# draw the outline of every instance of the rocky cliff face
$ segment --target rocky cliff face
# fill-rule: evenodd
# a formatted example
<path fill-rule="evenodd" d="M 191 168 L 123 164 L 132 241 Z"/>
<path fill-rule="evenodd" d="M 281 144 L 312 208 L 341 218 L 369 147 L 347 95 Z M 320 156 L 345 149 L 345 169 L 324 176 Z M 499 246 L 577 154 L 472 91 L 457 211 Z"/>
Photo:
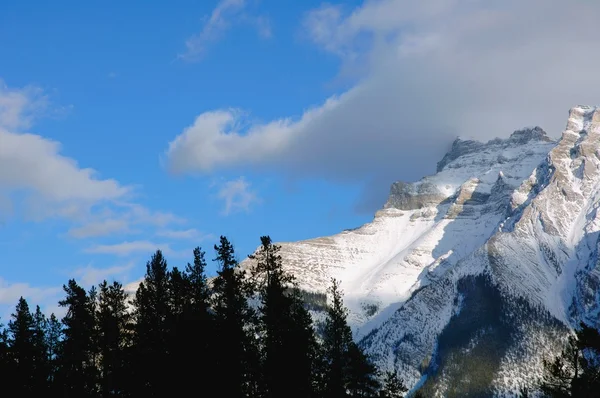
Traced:
<path fill-rule="evenodd" d="M 509 396 L 522 385 L 532 385 L 539 374 L 542 357 L 556 349 L 566 330 L 582 320 L 600 327 L 597 314 L 600 309 L 600 261 L 598 255 L 600 238 L 600 109 L 580 106 L 570 111 L 567 127 L 558 143 L 553 141 L 538 127 L 516 131 L 508 139 L 497 139 L 484 143 L 456 140 L 449 153 L 438 163 L 438 172 L 415 183 L 393 183 L 388 201 L 371 222 L 357 229 L 326 238 L 282 244 L 282 257 L 305 289 L 324 292 L 331 276 L 341 280 L 356 337 L 381 367 L 397 370 L 411 386 L 423 386 L 430 396 L 465 396 L 466 392 L 477 392 L 476 396 Z"/>

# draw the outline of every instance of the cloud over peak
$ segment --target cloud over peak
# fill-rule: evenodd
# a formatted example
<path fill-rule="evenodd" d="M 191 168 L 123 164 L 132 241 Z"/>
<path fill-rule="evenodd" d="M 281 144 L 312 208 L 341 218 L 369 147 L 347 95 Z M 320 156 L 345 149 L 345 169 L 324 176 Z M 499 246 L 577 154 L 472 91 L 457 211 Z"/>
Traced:
<path fill-rule="evenodd" d="M 558 136 L 563 127 L 567 110 L 577 103 L 597 103 L 600 81 L 595 65 L 600 61 L 600 26 L 593 19 L 600 11 L 600 3 L 585 1 L 508 0 L 497 4 L 478 0 L 469 2 L 430 0 L 416 3 L 405 0 L 370 0 L 353 9 L 337 5 L 324 5 L 306 14 L 302 27 L 315 45 L 340 57 L 344 68 L 355 68 L 362 72 L 354 87 L 308 110 L 297 121 L 286 117 L 239 128 L 243 114 L 227 109 L 204 111 L 170 143 L 166 153 L 170 170 L 178 172 L 207 172 L 216 170 L 275 169 L 292 178 L 305 177 L 365 184 L 365 206 L 372 209 L 382 205 L 390 182 L 397 180 L 414 180 L 434 171 L 436 164 L 456 136 L 470 136 L 482 140 L 509 135 L 513 131 L 526 125 L 541 125 L 553 136 Z M 577 61 L 584 53 L 586 62 Z M 378 194 L 367 199 L 375 190 Z"/>

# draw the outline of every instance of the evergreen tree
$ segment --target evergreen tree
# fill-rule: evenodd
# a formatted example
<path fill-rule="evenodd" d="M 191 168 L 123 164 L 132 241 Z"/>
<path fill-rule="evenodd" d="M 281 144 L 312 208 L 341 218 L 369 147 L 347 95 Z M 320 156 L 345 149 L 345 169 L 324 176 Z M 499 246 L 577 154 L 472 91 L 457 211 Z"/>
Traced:
<path fill-rule="evenodd" d="M 352 340 L 351 330 L 347 324 L 347 310 L 343 305 L 342 294 L 339 288 L 339 282 L 332 278 L 332 286 L 328 289 L 332 299 L 331 306 L 328 308 L 327 315 L 323 331 L 323 352 L 327 370 L 324 379 L 324 388 L 325 396 L 333 398 L 339 398 L 346 397 L 348 353 Z"/>
<path fill-rule="evenodd" d="M 134 368 L 135 374 L 136 396 L 143 397 L 162 397 L 168 395 L 168 382 L 167 377 L 169 368 L 168 346 L 169 330 L 168 326 L 169 310 L 169 274 L 167 270 L 167 263 L 160 250 L 158 249 L 146 266 L 146 275 L 136 291 L 134 302 L 135 309 L 134 314 L 134 338 L 135 360 Z"/>
<path fill-rule="evenodd" d="M 130 315 L 127 308 L 127 295 L 120 283 L 115 281 L 110 285 L 104 280 L 99 286 L 99 290 L 97 310 L 98 330 L 98 347 L 100 370 L 100 389 L 102 397 L 121 396 L 126 391 L 129 371 L 127 352 L 130 342 Z"/>
<path fill-rule="evenodd" d="M 398 376 L 396 372 L 391 372 L 387 371 L 385 375 L 383 387 L 380 393 L 380 398 L 402 398 L 408 390 L 402 381 Z"/>
<path fill-rule="evenodd" d="M 380 385 L 377 379 L 377 368 L 368 358 L 364 352 L 360 349 L 356 343 L 352 341 L 348 346 L 347 358 L 348 362 L 347 367 L 347 389 L 351 397 L 375 397 L 379 391 Z"/>
<path fill-rule="evenodd" d="M 60 345 L 60 354 L 58 360 L 59 367 L 56 381 L 63 397 L 83 398 L 97 396 L 97 390 L 96 343 L 95 339 L 96 325 L 94 310 L 95 306 L 94 301 L 95 290 L 91 290 L 91 296 L 72 279 L 63 287 L 67 297 L 58 304 L 67 309 L 67 315 L 62 319 L 64 338 Z"/>
<path fill-rule="evenodd" d="M 8 325 L 10 357 L 14 364 L 14 371 L 12 381 L 12 385 L 17 396 L 32 396 L 35 392 L 35 364 L 36 350 L 34 342 L 34 320 L 29 308 L 27 301 L 21 296 L 14 312 L 11 316 L 12 318 Z"/>
<path fill-rule="evenodd" d="M 329 290 L 332 299 L 332 303 L 328 310 L 323 332 L 323 352 L 326 368 L 323 382 L 325 396 L 333 398 L 350 397 L 363 397 L 374 396 L 378 388 L 378 383 L 376 377 L 376 369 L 357 345 L 353 342 L 351 330 L 347 323 L 347 309 L 343 306 L 342 294 L 337 280 L 332 279 L 332 285 Z"/>
<path fill-rule="evenodd" d="M 12 380 L 13 368 L 13 364 L 11 360 L 9 355 L 8 336 L 7 332 L 4 328 L 4 324 L 0 323 L 0 374 L 8 380 Z"/>
<path fill-rule="evenodd" d="M 560 355 L 551 361 L 544 361 L 544 375 L 540 388 L 544 394 L 550 397 L 583 397 L 594 396 L 600 389 L 600 363 L 598 359 L 600 355 L 600 333 L 595 329 L 581 323 L 581 328 L 577 331 L 575 336 L 569 336 L 567 343 Z"/>
<path fill-rule="evenodd" d="M 198 377 L 211 382 L 217 373 L 212 360 L 219 354 L 214 345 L 215 338 L 213 317 L 210 307 L 209 298 L 210 294 L 205 273 L 206 264 L 205 253 L 197 246 L 193 251 L 194 260 L 192 265 L 188 263 L 182 277 L 182 292 L 181 315 L 178 325 L 178 329 L 173 361 L 178 366 L 173 366 L 173 370 L 178 374 L 180 382 L 176 384 L 181 394 L 185 394 L 189 391 L 197 387 Z M 190 366 L 188 358 L 195 358 L 194 366 Z M 178 284 L 173 284 L 174 288 L 171 294 L 176 294 Z M 172 280 L 179 279 L 172 276 Z"/>
<path fill-rule="evenodd" d="M 62 339 L 62 324 L 52 312 L 46 323 L 45 338 L 46 338 L 47 356 L 49 363 L 49 383 L 51 387 L 51 396 L 56 396 L 60 394 L 56 389 L 56 377 L 58 369 L 58 364 L 59 352 Z"/>
<path fill-rule="evenodd" d="M 33 347 L 34 351 L 33 364 L 33 375 L 35 396 L 48 393 L 50 379 L 51 377 L 51 365 L 47 338 L 46 334 L 48 321 L 38 305 L 36 307 L 35 313 L 33 315 Z"/>
<path fill-rule="evenodd" d="M 293 276 L 284 271 L 279 253 L 280 247 L 272 243 L 270 237 L 264 235 L 261 239 L 261 246 L 257 254 L 248 256 L 256 262 L 252 275 L 257 284 L 261 300 L 260 317 L 262 333 L 263 363 L 263 369 L 265 388 L 265 396 L 274 398 L 283 396 L 294 397 L 310 397 L 313 393 L 312 372 L 315 348 L 315 341 L 314 332 L 309 314 L 295 290 L 291 290 L 294 280 Z M 294 364 L 294 371 L 290 371 L 288 367 L 289 362 Z"/>
<path fill-rule="evenodd" d="M 221 371 L 217 376 L 217 384 L 222 396 L 234 398 L 249 396 L 255 396 L 259 393 L 256 378 L 256 371 L 259 367 L 254 336 L 252 328 L 254 313 L 247 302 L 252 293 L 252 286 L 246 281 L 244 272 L 238 269 L 233 246 L 225 237 L 221 235 L 219 245 L 215 245 L 216 256 L 215 260 L 219 265 L 218 275 L 213 282 L 213 306 L 215 314 L 216 340 L 220 351 L 215 358 L 218 367 Z"/>

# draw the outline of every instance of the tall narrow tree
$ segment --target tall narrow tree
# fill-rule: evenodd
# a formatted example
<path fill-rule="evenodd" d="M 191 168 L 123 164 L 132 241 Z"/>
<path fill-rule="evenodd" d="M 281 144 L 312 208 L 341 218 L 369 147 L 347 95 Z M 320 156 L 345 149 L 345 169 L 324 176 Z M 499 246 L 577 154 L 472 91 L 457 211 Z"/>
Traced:
<path fill-rule="evenodd" d="M 161 251 L 158 249 L 146 266 L 146 275 L 136 291 L 134 302 L 134 324 L 135 364 L 134 368 L 135 374 L 135 383 L 137 387 L 137 396 L 144 397 L 161 397 L 168 393 L 168 382 L 165 376 L 168 372 L 169 360 L 167 347 L 169 334 L 168 326 L 169 310 L 169 274 L 167 270 L 167 263 Z"/>
<path fill-rule="evenodd" d="M 363 397 L 374 396 L 379 387 L 376 377 L 376 369 L 359 347 L 353 342 L 351 330 L 347 323 L 347 310 L 343 304 L 342 293 L 337 280 L 332 279 L 332 284 L 329 290 L 332 302 L 328 310 L 323 332 L 323 351 L 326 368 L 324 379 L 324 386 L 325 396 L 333 398 L 350 397 Z"/>
<path fill-rule="evenodd" d="M 96 327 L 93 298 L 89 296 L 86 291 L 72 278 L 63 288 L 66 294 L 66 298 L 60 301 L 59 305 L 66 308 L 67 312 L 62 321 L 64 328 L 64 338 L 60 346 L 60 353 L 58 361 L 59 367 L 57 378 L 57 383 L 63 397 L 83 398 L 92 397 L 97 394 L 97 379 L 98 373 L 96 365 L 96 345 L 95 337 Z"/>
<path fill-rule="evenodd" d="M 107 281 L 103 281 L 99 286 L 97 313 L 98 327 L 98 347 L 100 370 L 100 389 L 102 397 L 121 396 L 126 390 L 129 372 L 127 357 L 127 352 L 130 342 L 129 334 L 130 322 L 130 316 L 127 306 L 127 295 L 120 283 L 116 281 L 109 285 Z"/>
<path fill-rule="evenodd" d="M 50 396 L 55 396 L 59 395 L 59 390 L 56 389 L 56 378 L 59 364 L 58 362 L 63 330 L 62 324 L 55 315 L 53 312 L 48 319 L 46 325 L 45 337 L 46 339 L 46 345 L 48 352 L 48 358 L 50 366 L 49 379 L 49 383 L 51 387 Z"/>
<path fill-rule="evenodd" d="M 217 377 L 217 385 L 224 397 L 238 398 L 258 394 L 254 375 L 258 366 L 253 334 L 251 330 L 254 314 L 248 303 L 248 299 L 253 291 L 246 280 L 243 271 L 238 269 L 233 245 L 225 237 L 221 235 L 219 245 L 215 245 L 216 256 L 215 260 L 219 265 L 218 275 L 213 282 L 213 306 L 215 314 L 215 326 L 219 352 L 215 358 L 218 367 L 221 371 Z"/>
<path fill-rule="evenodd" d="M 46 334 L 48 321 L 38 305 L 33 316 L 33 347 L 34 351 L 33 364 L 33 377 L 35 396 L 49 393 L 48 392 L 51 375 L 51 365 L 47 338 Z"/>
<path fill-rule="evenodd" d="M 294 293 L 294 277 L 283 269 L 282 260 L 279 254 L 280 246 L 273 244 L 270 237 L 264 235 L 261 239 L 261 245 L 257 253 L 248 257 L 256 261 L 252 274 L 253 278 L 257 284 L 258 291 L 261 299 L 260 314 L 263 356 L 262 360 L 265 388 L 265 395 L 272 398 L 284 396 L 293 397 L 309 397 L 313 395 L 312 371 L 312 361 L 314 357 L 315 341 L 314 332 L 309 314 L 298 295 Z M 294 363 L 294 370 L 290 371 L 288 363 Z"/>
<path fill-rule="evenodd" d="M 13 363 L 9 355 L 8 334 L 2 323 L 0 323 L 0 374 L 8 380 L 13 380 Z"/>
<path fill-rule="evenodd" d="M 12 318 L 8 325 L 10 353 L 12 361 L 14 361 L 14 372 L 12 383 L 17 396 L 32 396 L 35 392 L 35 364 L 36 350 L 34 342 L 34 320 L 29 308 L 27 301 L 21 296 L 15 309 L 15 313 L 11 315 Z"/>
<path fill-rule="evenodd" d="M 205 253 L 198 246 L 193 250 L 194 264 L 188 264 L 181 278 L 182 290 L 179 294 L 175 285 L 171 295 L 179 295 L 183 300 L 182 304 L 173 299 L 174 307 L 181 306 L 181 315 L 178 323 L 176 343 L 173 358 L 174 365 L 173 370 L 179 377 L 180 382 L 175 384 L 180 391 L 174 391 L 174 396 L 178 392 L 183 395 L 196 387 L 200 379 L 212 383 L 217 373 L 213 361 L 218 352 L 215 348 L 214 318 L 210 308 L 209 298 L 210 294 L 205 273 L 206 264 Z M 189 358 L 195 358 L 192 367 L 189 363 Z M 178 279 L 173 272 L 172 281 Z"/>

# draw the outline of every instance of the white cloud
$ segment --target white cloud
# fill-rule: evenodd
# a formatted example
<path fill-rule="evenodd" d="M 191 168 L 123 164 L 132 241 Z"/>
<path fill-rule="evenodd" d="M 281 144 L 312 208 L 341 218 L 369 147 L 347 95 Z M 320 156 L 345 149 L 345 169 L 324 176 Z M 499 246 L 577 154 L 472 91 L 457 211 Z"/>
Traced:
<path fill-rule="evenodd" d="M 303 26 L 311 40 L 325 50 L 341 57 L 344 70 L 360 71 L 361 75 L 353 88 L 306 111 L 297 121 L 285 117 L 262 124 L 244 125 L 244 113 L 225 109 L 202 113 L 170 143 L 166 154 L 170 170 L 174 172 L 207 172 L 223 169 L 276 169 L 292 177 L 324 178 L 333 181 L 365 184 L 364 204 L 371 209 L 383 204 L 389 183 L 396 179 L 413 180 L 434 171 L 436 163 L 457 135 L 482 139 L 506 136 L 516 129 L 529 125 L 540 125 L 557 137 L 565 126 L 568 108 L 578 104 L 599 103 L 600 77 L 595 67 L 600 60 L 600 26 L 594 19 L 600 12 L 600 2 L 559 0 L 551 2 L 540 0 L 492 2 L 477 0 L 467 2 L 439 0 L 415 2 L 404 0 L 371 0 L 354 9 L 333 5 L 324 6 L 307 14 Z"/>
<path fill-rule="evenodd" d="M 10 283 L 0 277 L 0 305 L 16 305 L 21 296 L 28 300 L 29 303 L 33 305 L 39 304 L 46 301 L 51 298 L 56 298 L 62 292 L 62 288 L 58 287 L 34 287 L 26 283 Z"/>
<path fill-rule="evenodd" d="M 74 219 L 82 217 L 95 205 L 102 202 L 126 198 L 131 192 L 131 188 L 123 186 L 113 179 L 101 179 L 93 169 L 80 167 L 74 160 L 60 154 L 60 144 L 38 135 L 20 132 L 24 128 L 30 128 L 34 119 L 47 108 L 48 101 L 39 89 L 32 87 L 21 89 L 10 89 L 0 80 L 0 193 L 4 208 L 11 208 L 11 197 L 18 194 L 20 204 L 28 219 L 39 220 L 56 216 Z"/>
<path fill-rule="evenodd" d="M 247 181 L 244 177 L 239 177 L 238 179 L 227 181 L 221 184 L 217 195 L 220 199 L 224 201 L 223 215 L 228 215 L 240 211 L 249 212 L 252 205 L 260 203 L 260 199 L 255 191 L 251 187 L 251 183 Z"/>
<path fill-rule="evenodd" d="M 118 244 L 100 245 L 96 245 L 83 250 L 88 253 L 103 254 L 111 254 L 119 256 L 127 256 L 133 253 L 138 253 L 140 252 L 150 254 L 160 248 L 166 255 L 173 252 L 168 244 L 151 242 L 146 240 L 139 240 L 137 241 L 126 241 Z"/>
<path fill-rule="evenodd" d="M 248 0 L 221 0 L 212 11 L 211 15 L 207 17 L 202 29 L 199 33 L 187 39 L 185 43 L 186 49 L 184 53 L 179 55 L 179 58 L 188 61 L 195 61 L 201 58 L 206 51 L 208 46 L 221 38 L 224 33 L 235 23 L 248 23 L 254 26 L 260 36 L 264 38 L 270 38 L 272 33 L 268 18 L 261 15 L 257 16 L 249 14 L 245 11 L 248 5 Z"/>
<path fill-rule="evenodd" d="M 68 232 L 69 236 L 80 239 L 84 238 L 104 236 L 115 233 L 120 233 L 127 232 L 129 224 L 125 219 L 107 219 L 102 221 L 92 222 L 79 227 L 71 228 Z"/>
<path fill-rule="evenodd" d="M 4 81 L 0 79 L 0 126 L 9 129 L 14 129 L 29 128 L 36 116 L 47 108 L 49 99 L 45 96 L 40 88 L 33 86 L 28 86 L 21 89 L 12 89 L 7 86 Z"/>
<path fill-rule="evenodd" d="M 192 228 L 193 229 L 179 230 L 167 230 L 157 231 L 156 235 L 162 237 L 171 239 L 192 240 L 199 241 L 214 238 L 213 234 L 204 234 L 196 229 Z"/>
<path fill-rule="evenodd" d="M 95 286 L 104 280 L 108 280 L 110 278 L 114 278 L 122 282 L 117 278 L 126 276 L 124 275 L 133 268 L 135 264 L 133 261 L 126 264 L 105 268 L 98 268 L 90 265 L 75 270 L 73 274 L 80 284 L 87 287 Z"/>

